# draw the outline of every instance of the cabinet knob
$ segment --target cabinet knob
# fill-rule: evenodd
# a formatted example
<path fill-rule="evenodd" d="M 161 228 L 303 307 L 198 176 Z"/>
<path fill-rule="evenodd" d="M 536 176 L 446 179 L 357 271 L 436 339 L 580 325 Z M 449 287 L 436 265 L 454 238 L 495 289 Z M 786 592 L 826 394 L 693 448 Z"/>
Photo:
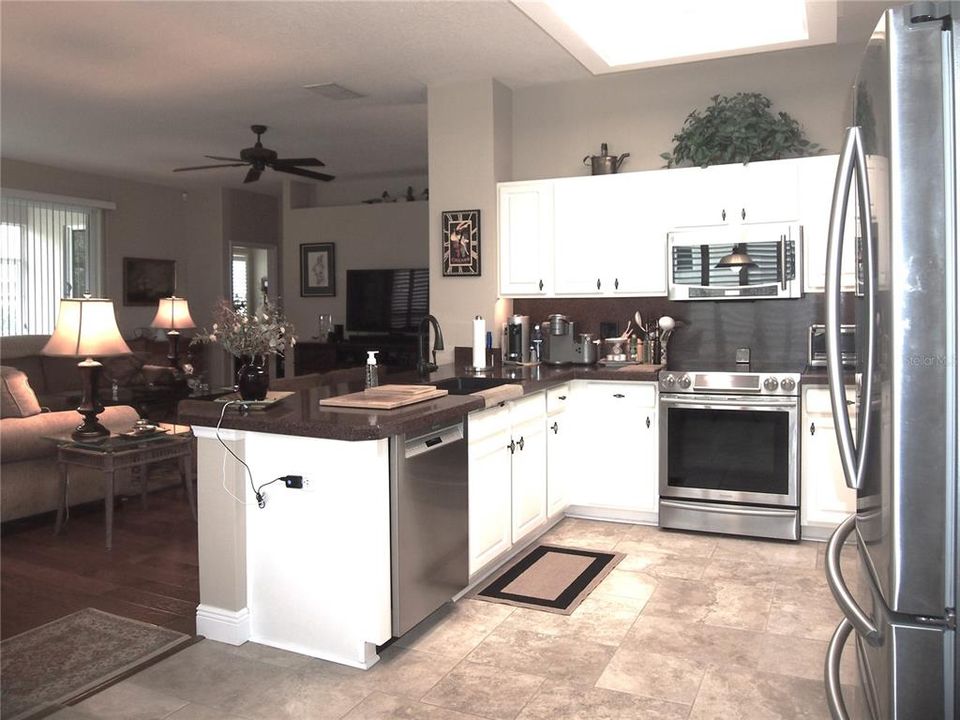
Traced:
<path fill-rule="evenodd" d="M 601 281 L 598 277 L 596 285 L 598 290 L 600 290 L 601 286 Z"/>
<path fill-rule="evenodd" d="M 651 425 L 651 421 L 649 416 L 647 416 L 646 419 L 645 424 L 648 429 L 649 429 Z"/>
<path fill-rule="evenodd" d="M 550 428 L 555 434 L 555 436 L 558 432 L 558 422 L 557 424 L 556 420 Z"/>
<path fill-rule="evenodd" d="M 815 434 L 816 429 L 815 424 L 811 422 L 809 430 L 811 437 Z"/>
<path fill-rule="evenodd" d="M 721 215 L 723 221 L 727 220 L 726 219 L 726 213 L 725 209 L 723 209 Z"/>
<path fill-rule="evenodd" d="M 621 399 L 625 397 L 625 395 L 621 393 L 617 393 L 613 394 L 613 396 L 614 398 Z"/>
<path fill-rule="evenodd" d="M 516 449 L 516 443 L 512 438 L 510 444 L 506 447 L 510 450 L 511 454 L 511 455 L 515 453 Z"/>
<path fill-rule="evenodd" d="M 559 400 L 564 401 L 568 398 L 567 397 L 566 395 L 562 395 L 558 396 L 558 398 Z"/>
<path fill-rule="evenodd" d="M 524 447 L 524 439 L 521 435 L 521 437 L 518 443 L 519 450 L 523 451 Z"/>
<path fill-rule="evenodd" d="M 542 291 L 544 286 L 542 279 L 539 282 L 539 290 Z"/>
<path fill-rule="evenodd" d="M 745 208 L 742 208 L 741 211 L 741 219 L 744 220 L 745 220 L 746 215 Z"/>
<path fill-rule="evenodd" d="M 619 282 L 618 278 L 615 278 L 615 282 L 614 284 L 615 290 L 618 290 L 619 288 Z"/>

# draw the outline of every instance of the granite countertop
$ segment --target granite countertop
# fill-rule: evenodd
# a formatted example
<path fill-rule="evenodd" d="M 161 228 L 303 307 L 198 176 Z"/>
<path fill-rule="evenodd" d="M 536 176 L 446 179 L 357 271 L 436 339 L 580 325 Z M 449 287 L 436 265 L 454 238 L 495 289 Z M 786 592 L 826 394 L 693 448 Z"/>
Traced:
<path fill-rule="evenodd" d="M 485 408 L 486 402 L 481 395 L 451 395 L 387 411 L 319 406 L 319 400 L 364 389 L 361 383 L 342 383 L 321 385 L 298 391 L 267 409 L 251 411 L 243 416 L 233 408 L 227 409 L 220 427 L 229 429 L 351 441 L 374 440 L 401 434 L 428 432 L 461 419 L 471 412 Z M 497 367 L 479 376 L 515 380 L 525 395 L 576 379 L 631 381 L 656 381 L 660 365 L 642 365 L 611 369 L 595 366 L 515 366 Z M 221 403 L 187 399 L 179 404 L 179 423 L 216 428 L 222 409 Z M 396 384 L 431 384 L 441 380 L 470 374 L 460 365 L 448 364 L 422 379 L 414 372 L 391 374 L 385 381 Z"/>

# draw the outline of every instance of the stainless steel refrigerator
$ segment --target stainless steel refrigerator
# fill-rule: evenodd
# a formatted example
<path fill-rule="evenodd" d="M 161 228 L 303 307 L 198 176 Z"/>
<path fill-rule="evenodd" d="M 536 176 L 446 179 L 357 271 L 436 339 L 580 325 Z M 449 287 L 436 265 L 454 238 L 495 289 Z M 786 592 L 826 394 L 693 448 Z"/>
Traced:
<path fill-rule="evenodd" d="M 958 588 L 958 255 L 957 214 L 958 78 L 960 2 L 923 2 L 887 11 L 869 40 L 853 90 L 852 123 L 846 131 L 835 185 L 828 250 L 826 294 L 828 371 L 838 442 L 847 483 L 857 491 L 857 511 L 835 531 L 827 550 L 827 580 L 844 616 L 831 642 L 825 665 L 828 702 L 834 718 L 856 717 L 877 720 L 929 720 L 960 717 L 956 620 Z M 840 305 L 853 301 L 857 319 L 857 415 L 854 433 L 843 389 L 846 379 L 840 359 Z M 840 261 L 843 242 L 857 243 L 857 292 L 842 298 L 840 291 Z M 858 684 L 853 688 L 840 685 L 840 652 L 857 654 Z M 856 238 L 842 237 L 848 202 L 857 205 Z"/>

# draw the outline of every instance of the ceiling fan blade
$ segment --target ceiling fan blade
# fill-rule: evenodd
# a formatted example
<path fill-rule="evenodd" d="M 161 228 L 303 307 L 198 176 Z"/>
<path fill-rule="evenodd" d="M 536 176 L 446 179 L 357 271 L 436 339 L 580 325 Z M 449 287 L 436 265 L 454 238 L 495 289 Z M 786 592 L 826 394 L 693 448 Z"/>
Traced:
<path fill-rule="evenodd" d="M 205 155 L 204 157 L 211 159 L 223 161 L 234 162 L 245 162 L 240 158 L 235 158 L 219 156 Z"/>
<path fill-rule="evenodd" d="M 260 177 L 263 172 L 255 167 L 251 167 L 246 176 L 243 182 L 248 183 L 257 181 Z"/>
<path fill-rule="evenodd" d="M 325 163 L 318 159 L 314 158 L 278 158 L 271 163 L 274 165 L 295 166 L 320 167 L 325 166 Z"/>
<path fill-rule="evenodd" d="M 248 163 L 236 163 L 232 164 L 225 164 L 184 167 L 173 169 L 173 172 L 191 171 L 196 170 L 219 168 L 238 167 L 246 166 Z"/>
<path fill-rule="evenodd" d="M 329 181 L 334 180 L 335 176 L 323 173 L 319 173 L 298 168 L 292 167 L 274 167 L 275 171 L 282 172 L 299 176 L 325 181 Z"/>

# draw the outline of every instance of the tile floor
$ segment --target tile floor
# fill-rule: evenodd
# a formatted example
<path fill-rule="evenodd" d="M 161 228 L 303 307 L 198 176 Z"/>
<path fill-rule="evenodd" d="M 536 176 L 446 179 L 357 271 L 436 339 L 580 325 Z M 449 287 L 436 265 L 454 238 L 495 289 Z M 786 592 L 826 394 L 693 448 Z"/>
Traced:
<path fill-rule="evenodd" d="M 248 643 L 237 648 L 210 641 L 201 642 L 83 702 L 52 715 L 57 720 L 121 719 L 126 720 L 283 720 L 289 718 L 375 720 L 390 718 L 523 720 L 580 718 L 697 719 L 828 718 L 821 677 L 827 642 L 840 617 L 823 576 L 823 544 L 787 544 L 662 531 L 655 528 L 567 518 L 544 536 L 545 542 L 625 552 L 627 556 L 570 617 L 467 599 L 445 607 L 383 653 L 381 663 L 365 672 Z M 850 662 L 844 666 L 845 682 L 851 682 L 855 668 Z"/>

